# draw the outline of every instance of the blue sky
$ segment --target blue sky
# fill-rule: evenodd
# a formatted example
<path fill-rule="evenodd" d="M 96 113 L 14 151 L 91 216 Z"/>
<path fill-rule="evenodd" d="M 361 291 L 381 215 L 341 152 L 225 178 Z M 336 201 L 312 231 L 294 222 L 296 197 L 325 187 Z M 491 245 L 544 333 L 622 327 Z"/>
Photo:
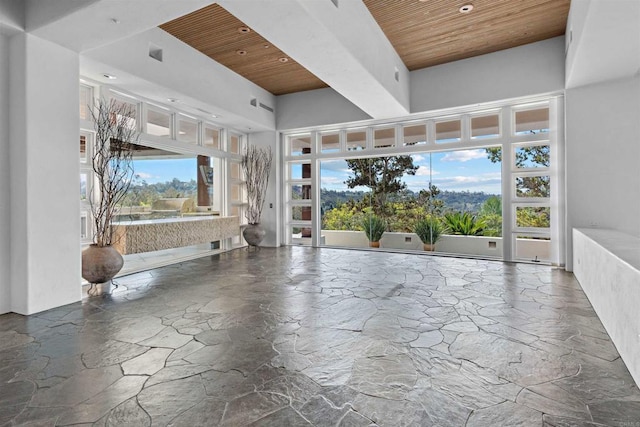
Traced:
<path fill-rule="evenodd" d="M 431 175 L 433 183 L 442 190 L 457 191 L 482 191 L 489 194 L 501 194 L 501 169 L 500 164 L 494 164 L 488 160 L 484 149 L 475 149 L 431 154 Z M 134 173 L 149 184 L 170 181 L 174 178 L 184 181 L 196 180 L 196 158 L 187 159 L 143 160 L 134 160 Z M 323 161 L 321 168 L 321 184 L 323 188 L 341 191 L 349 190 L 344 182 L 351 175 L 344 159 L 336 161 Z M 415 176 L 405 176 L 404 180 L 412 191 L 418 191 L 427 187 L 430 173 L 429 162 L 429 154 L 412 154 L 414 162 L 419 168 Z M 299 174 L 300 166 L 293 169 Z"/>
<path fill-rule="evenodd" d="M 178 178 L 179 180 L 188 182 L 192 179 L 196 179 L 196 158 L 187 158 L 185 159 L 168 159 L 134 160 L 133 164 L 134 168 L 134 173 L 149 184 L 162 183 L 173 180 L 173 178 Z"/>
<path fill-rule="evenodd" d="M 443 153 L 421 154 L 412 155 L 414 162 L 419 168 L 415 176 L 405 176 L 403 181 L 407 183 L 409 189 L 416 192 L 427 187 L 431 173 L 432 181 L 440 190 L 457 191 L 484 192 L 490 194 L 501 194 L 501 166 L 490 162 L 484 149 L 476 149 L 474 150 L 463 150 Z M 323 161 L 321 167 L 321 188 L 342 191 L 349 190 L 344 183 L 351 173 L 344 160 L 337 161 Z M 429 166 L 429 156 L 431 156 L 432 171 Z"/>

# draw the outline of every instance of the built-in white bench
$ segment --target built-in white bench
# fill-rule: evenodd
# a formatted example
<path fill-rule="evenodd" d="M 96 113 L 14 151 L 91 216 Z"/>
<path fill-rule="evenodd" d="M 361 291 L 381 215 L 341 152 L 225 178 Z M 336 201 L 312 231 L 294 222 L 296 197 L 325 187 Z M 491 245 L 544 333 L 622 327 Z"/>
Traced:
<path fill-rule="evenodd" d="M 573 255 L 574 273 L 634 379 L 640 385 L 640 313 L 640 238 L 614 230 L 602 229 L 573 229 Z"/>

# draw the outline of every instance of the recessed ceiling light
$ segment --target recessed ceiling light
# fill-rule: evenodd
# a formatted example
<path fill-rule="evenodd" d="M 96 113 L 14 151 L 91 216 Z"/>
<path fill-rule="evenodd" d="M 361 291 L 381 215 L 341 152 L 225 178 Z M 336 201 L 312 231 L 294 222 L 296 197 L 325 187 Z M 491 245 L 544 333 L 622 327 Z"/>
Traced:
<path fill-rule="evenodd" d="M 236 52 L 238 55 L 243 56 L 247 54 L 247 51 L 245 50 L 237 50 Z"/>
<path fill-rule="evenodd" d="M 472 11 L 474 7 L 472 4 L 467 4 L 460 7 L 459 10 L 460 13 L 468 13 Z"/>
<path fill-rule="evenodd" d="M 285 63 L 289 61 L 289 58 L 285 57 L 282 57 L 278 58 L 278 61 L 282 63 Z"/>
<path fill-rule="evenodd" d="M 270 48 L 270 45 L 269 44 L 265 44 L 262 46 L 266 49 Z"/>
<path fill-rule="evenodd" d="M 238 28 L 238 32 L 241 33 L 250 33 L 251 31 L 250 27 L 242 26 Z"/>
<path fill-rule="evenodd" d="M 172 103 L 176 103 L 180 101 L 179 100 L 175 98 L 168 98 L 167 100 Z"/>
<path fill-rule="evenodd" d="M 113 75 L 106 73 L 102 75 L 104 76 L 104 77 L 110 80 L 114 80 L 118 78 L 114 75 Z"/>
<path fill-rule="evenodd" d="M 211 114 L 211 117 L 213 118 L 217 118 L 219 117 L 215 114 Z"/>

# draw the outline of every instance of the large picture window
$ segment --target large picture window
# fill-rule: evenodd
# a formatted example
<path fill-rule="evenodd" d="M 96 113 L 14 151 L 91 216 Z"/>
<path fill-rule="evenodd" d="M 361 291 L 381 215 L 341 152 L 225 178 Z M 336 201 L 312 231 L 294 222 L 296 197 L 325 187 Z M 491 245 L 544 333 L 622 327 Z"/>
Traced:
<path fill-rule="evenodd" d="M 135 117 L 127 123 L 140 132 L 140 137 L 132 149 L 134 178 L 127 194 L 119 205 L 115 222 L 126 227 L 137 221 L 152 222 L 195 221 L 204 216 L 238 216 L 241 224 L 244 220 L 244 211 L 246 200 L 240 165 L 241 156 L 246 138 L 245 134 L 210 123 L 208 118 L 198 118 L 177 109 L 173 106 L 160 105 L 138 97 L 103 86 L 82 84 L 80 92 L 80 132 L 79 151 L 80 173 L 79 179 L 80 195 L 80 235 L 83 244 L 91 244 L 92 234 L 91 200 L 95 198 L 94 181 L 91 159 L 93 148 L 93 125 L 88 105 L 94 97 L 101 96 L 132 107 L 136 112 Z M 125 255 L 125 266 L 123 271 L 131 272 L 172 257 L 192 257 L 215 250 L 227 250 L 245 244 L 239 235 L 221 241 L 186 245 L 193 240 L 183 241 L 184 245 L 147 253 L 142 258 L 134 254 Z M 131 261 L 132 271 L 128 266 Z"/>
<path fill-rule="evenodd" d="M 561 213 L 551 208 L 558 169 L 553 167 L 552 153 L 557 142 L 550 138 L 554 120 L 551 111 L 556 101 L 552 99 L 535 104 L 508 105 L 491 109 L 417 120 L 341 129 L 312 129 L 285 139 L 288 147 L 285 200 L 287 243 L 354 248 L 379 248 L 397 251 L 423 251 L 428 248 L 429 253 L 452 254 L 484 258 L 554 263 L 552 245 L 557 245 L 561 233 L 552 234 L 552 225 Z M 305 135 L 305 151 L 301 150 L 300 135 Z M 301 163 L 299 156 L 310 157 Z"/>

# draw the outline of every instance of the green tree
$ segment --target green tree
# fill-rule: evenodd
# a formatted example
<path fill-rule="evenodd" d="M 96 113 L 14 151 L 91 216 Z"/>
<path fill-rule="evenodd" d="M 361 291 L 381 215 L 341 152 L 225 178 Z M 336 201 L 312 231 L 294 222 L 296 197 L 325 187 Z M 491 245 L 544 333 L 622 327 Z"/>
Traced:
<path fill-rule="evenodd" d="M 444 202 L 437 197 L 442 192 L 434 184 L 430 183 L 428 189 L 423 189 L 419 191 L 417 198 L 417 202 L 425 207 L 426 211 L 430 214 L 436 215 L 440 215 L 444 206 Z"/>
<path fill-rule="evenodd" d="M 409 156 L 390 156 L 384 157 L 346 160 L 348 166 L 353 173 L 353 176 L 348 178 L 345 184 L 352 189 L 359 186 L 363 186 L 368 187 L 371 191 L 372 206 L 375 214 L 387 219 L 390 214 L 387 208 L 387 202 L 390 196 L 396 195 L 407 188 L 407 184 L 402 181 L 402 177 L 406 174 L 414 176 L 419 167 L 413 164 L 413 159 Z"/>
<path fill-rule="evenodd" d="M 538 167 L 549 167 L 550 163 L 550 149 L 548 145 L 536 145 L 532 146 L 522 147 L 515 150 L 515 164 L 517 168 Z M 521 197 L 549 197 L 550 191 L 550 181 L 548 176 L 536 176 L 534 177 L 519 177 L 516 181 L 516 194 Z M 486 148 L 487 158 L 493 163 L 498 163 L 502 161 L 502 150 L 500 147 Z"/>
<path fill-rule="evenodd" d="M 362 223 L 366 215 L 366 210 L 371 210 L 367 208 L 363 209 L 359 203 L 351 203 L 347 202 L 325 212 L 322 218 L 322 228 L 326 230 L 350 230 L 355 231 L 362 230 Z"/>
<path fill-rule="evenodd" d="M 483 232 L 483 236 L 500 237 L 502 234 L 502 202 L 500 196 L 490 196 L 483 204 L 480 209 L 479 217 L 486 225 Z"/>

